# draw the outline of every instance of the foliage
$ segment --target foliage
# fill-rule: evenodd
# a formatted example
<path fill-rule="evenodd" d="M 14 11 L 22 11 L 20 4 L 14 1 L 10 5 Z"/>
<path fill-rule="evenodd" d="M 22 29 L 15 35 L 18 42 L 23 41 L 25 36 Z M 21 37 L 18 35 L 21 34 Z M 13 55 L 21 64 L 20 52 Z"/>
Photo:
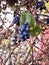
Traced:
<path fill-rule="evenodd" d="M 20 21 L 21 25 L 25 22 L 28 22 L 30 26 L 30 35 L 33 36 L 37 36 L 39 33 L 40 35 L 40 33 L 42 29 L 39 25 L 36 24 L 36 21 L 34 17 L 31 13 L 27 13 L 23 12 L 21 15 L 21 23 Z"/>

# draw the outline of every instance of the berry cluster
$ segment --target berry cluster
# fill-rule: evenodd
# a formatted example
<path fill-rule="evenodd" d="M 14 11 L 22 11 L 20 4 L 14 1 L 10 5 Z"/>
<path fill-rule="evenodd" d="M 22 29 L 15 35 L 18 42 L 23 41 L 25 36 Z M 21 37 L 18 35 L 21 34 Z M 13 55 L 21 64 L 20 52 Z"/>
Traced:
<path fill-rule="evenodd" d="M 23 22 L 25 23 L 21 26 L 20 26 L 18 30 L 18 34 L 19 38 L 23 39 L 21 40 L 24 41 L 29 38 L 30 34 L 29 29 L 30 31 L 30 26 L 27 22 Z"/>

